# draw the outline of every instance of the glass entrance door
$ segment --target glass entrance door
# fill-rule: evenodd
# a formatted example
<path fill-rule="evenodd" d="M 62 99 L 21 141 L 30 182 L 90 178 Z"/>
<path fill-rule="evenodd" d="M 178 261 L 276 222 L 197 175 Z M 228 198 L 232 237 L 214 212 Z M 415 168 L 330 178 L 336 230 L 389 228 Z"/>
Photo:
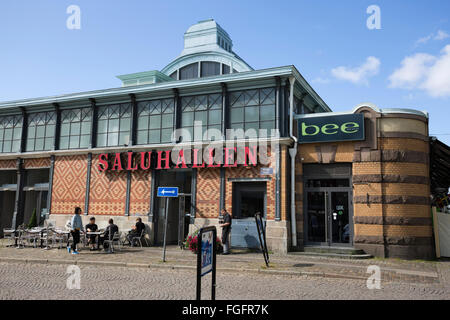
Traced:
<path fill-rule="evenodd" d="M 348 192 L 330 192 L 330 218 L 331 224 L 330 228 L 331 234 L 331 239 L 332 243 L 339 243 L 341 244 L 346 243 L 348 244 L 350 240 L 349 210 L 349 201 Z"/>
<path fill-rule="evenodd" d="M 306 203 L 305 207 L 306 218 L 305 220 L 307 225 L 306 230 L 306 241 L 310 244 L 317 244 L 326 246 L 337 245 L 347 245 L 351 244 L 352 235 L 350 191 L 336 188 L 319 188 L 323 190 L 307 190 L 306 195 Z"/>
<path fill-rule="evenodd" d="M 323 243 L 327 242 L 327 220 L 326 199 L 325 192 L 307 192 L 307 206 L 308 228 L 308 242 L 315 243 Z"/>

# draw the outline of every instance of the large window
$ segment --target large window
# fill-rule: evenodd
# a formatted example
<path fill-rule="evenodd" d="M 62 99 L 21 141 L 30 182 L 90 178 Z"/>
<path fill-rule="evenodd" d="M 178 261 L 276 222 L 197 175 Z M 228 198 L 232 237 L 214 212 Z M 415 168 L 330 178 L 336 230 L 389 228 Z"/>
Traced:
<path fill-rule="evenodd" d="M 20 152 L 21 139 L 22 125 L 22 115 L 16 115 L 14 116 L 8 116 L 0 117 L 0 152 L 6 153 L 15 152 Z"/>
<path fill-rule="evenodd" d="M 82 109 L 63 110 L 61 113 L 61 120 L 60 149 L 69 149 L 88 148 L 89 146 L 91 126 L 91 108 L 80 108 Z"/>
<path fill-rule="evenodd" d="M 207 61 L 208 62 L 201 62 L 201 77 L 207 77 L 211 76 L 220 75 L 220 67 L 221 67 L 220 63 L 215 62 L 211 62 Z"/>
<path fill-rule="evenodd" d="M 147 101 L 139 102 L 138 105 L 137 138 L 137 144 L 147 144 L 166 143 L 170 143 L 173 130 L 173 123 L 174 103 L 174 99 L 163 99 L 161 100 Z"/>
<path fill-rule="evenodd" d="M 98 114 L 97 146 L 99 147 L 128 145 L 130 140 L 131 105 L 130 103 L 125 103 L 119 104 L 99 107 Z"/>
<path fill-rule="evenodd" d="M 230 74 L 230 66 L 229 66 L 225 64 L 223 64 L 222 67 L 222 74 Z"/>
<path fill-rule="evenodd" d="M 198 78 L 198 63 L 194 63 L 189 65 L 188 65 L 180 69 L 179 70 L 179 79 L 182 80 L 197 78 Z"/>
<path fill-rule="evenodd" d="M 269 136 L 274 133 L 270 130 L 275 128 L 275 109 L 276 101 L 274 88 L 261 89 L 240 91 L 230 92 L 231 122 L 231 129 L 243 129 L 247 132 L 246 137 L 254 137 L 260 134 L 264 136 L 264 133 L 260 133 L 259 129 L 266 129 L 266 135 Z"/>
<path fill-rule="evenodd" d="M 181 127 L 185 129 L 190 133 L 190 137 L 183 137 L 183 141 L 194 140 L 200 140 L 204 139 L 211 140 L 219 140 L 218 133 L 221 133 L 222 105 L 222 94 L 209 94 L 211 95 L 206 95 L 186 97 L 182 97 L 181 102 Z M 207 135 L 204 133 L 209 129 L 217 129 L 213 131 L 209 130 Z M 198 121 L 198 124 L 193 122 Z M 201 134 L 201 136 L 196 137 Z"/>
<path fill-rule="evenodd" d="M 26 146 L 26 151 L 44 151 L 50 150 L 53 148 L 55 133 L 56 117 L 56 113 L 52 111 L 53 112 L 49 112 L 33 113 L 28 115 L 28 126 Z"/>

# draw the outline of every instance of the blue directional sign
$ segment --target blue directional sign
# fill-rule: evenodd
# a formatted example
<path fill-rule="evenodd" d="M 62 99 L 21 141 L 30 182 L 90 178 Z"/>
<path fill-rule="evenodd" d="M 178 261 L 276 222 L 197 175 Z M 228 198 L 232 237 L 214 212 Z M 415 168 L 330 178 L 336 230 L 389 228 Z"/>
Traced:
<path fill-rule="evenodd" d="M 158 187 L 157 197 L 178 197 L 178 187 Z"/>

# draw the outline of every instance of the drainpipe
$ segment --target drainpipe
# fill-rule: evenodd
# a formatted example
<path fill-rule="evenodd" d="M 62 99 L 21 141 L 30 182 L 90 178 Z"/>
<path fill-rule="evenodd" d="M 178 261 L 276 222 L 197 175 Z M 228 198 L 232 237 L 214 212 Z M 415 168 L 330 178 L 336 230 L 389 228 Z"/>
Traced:
<path fill-rule="evenodd" d="M 294 121 L 293 123 L 294 111 L 294 91 L 295 77 L 289 77 L 290 87 L 290 127 L 289 125 L 290 133 L 289 131 L 290 136 L 294 141 L 294 147 L 289 149 L 289 153 L 291 158 L 291 224 L 292 244 L 293 248 L 297 246 L 296 217 L 295 202 L 295 161 L 297 153 L 298 140 L 293 134 L 293 129 Z"/>

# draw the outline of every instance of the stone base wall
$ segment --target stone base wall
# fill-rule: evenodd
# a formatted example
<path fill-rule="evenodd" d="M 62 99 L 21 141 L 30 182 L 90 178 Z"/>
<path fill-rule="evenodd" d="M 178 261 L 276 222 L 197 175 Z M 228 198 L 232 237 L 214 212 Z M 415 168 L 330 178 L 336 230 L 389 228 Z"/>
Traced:
<path fill-rule="evenodd" d="M 267 220 L 266 233 L 266 238 L 268 249 L 269 250 L 275 253 L 284 254 L 288 253 L 289 243 L 289 228 L 290 224 L 286 221 L 281 221 Z M 216 226 L 217 230 L 217 234 L 220 239 L 222 235 L 222 228 L 219 227 L 219 219 L 211 219 L 195 218 L 195 224 L 189 226 L 189 234 L 191 234 L 203 227 L 212 226 Z M 232 242 L 230 246 L 233 246 Z"/>
<path fill-rule="evenodd" d="M 269 250 L 275 253 L 287 254 L 290 244 L 290 222 L 286 221 L 280 221 L 268 220 L 266 228 L 266 238 L 268 250 Z"/>

